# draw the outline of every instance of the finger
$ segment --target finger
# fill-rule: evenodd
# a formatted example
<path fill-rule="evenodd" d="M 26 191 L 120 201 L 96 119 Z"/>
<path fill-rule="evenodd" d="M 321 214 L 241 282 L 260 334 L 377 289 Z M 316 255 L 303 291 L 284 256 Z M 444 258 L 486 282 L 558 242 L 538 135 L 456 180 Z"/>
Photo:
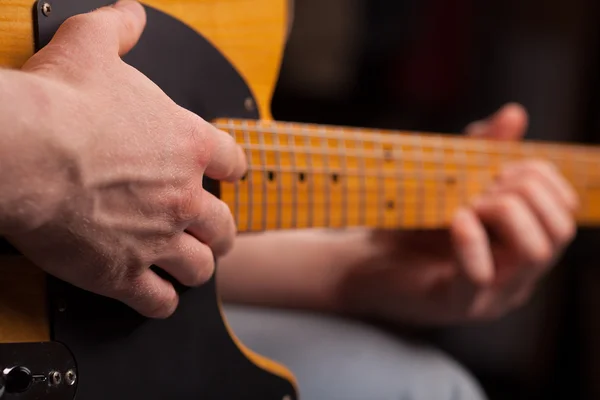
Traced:
<path fill-rule="evenodd" d="M 120 0 L 113 5 L 112 9 L 118 11 L 117 15 L 113 16 L 113 22 L 118 32 L 118 50 L 120 57 L 128 52 L 138 43 L 146 24 L 146 14 L 144 8 L 139 2 L 132 0 Z M 106 7 L 105 12 L 111 9 Z"/>
<path fill-rule="evenodd" d="M 531 267 L 517 269 L 516 273 L 525 272 L 528 276 L 537 277 L 543 268 L 552 258 L 553 253 L 550 239 L 545 234 L 542 226 L 532 212 L 527 207 L 525 201 L 513 194 L 501 196 L 492 196 L 480 201 L 474 206 L 477 214 L 486 227 L 497 234 L 500 241 L 504 243 L 506 247 L 505 251 L 518 260 L 517 264 Z"/>
<path fill-rule="evenodd" d="M 575 212 L 579 205 L 579 201 L 578 194 L 571 185 L 557 169 L 550 163 L 538 160 L 528 160 L 528 161 L 512 164 L 503 169 L 499 176 L 501 182 L 510 182 L 519 179 L 524 179 L 529 176 L 539 179 L 550 189 L 553 196 L 566 208 L 572 212 Z"/>
<path fill-rule="evenodd" d="M 528 123 L 528 116 L 525 109 L 521 105 L 514 103 L 510 103 L 501 108 L 496 113 L 485 120 L 481 121 L 476 121 L 470 124 L 466 127 L 465 132 L 468 136 L 493 139 L 510 140 L 516 140 L 522 138 L 526 131 Z"/>
<path fill-rule="evenodd" d="M 200 242 L 196 238 L 185 232 L 177 238 L 167 253 L 162 256 L 153 263 L 168 273 L 182 284 L 190 287 L 199 286 L 203 284 L 210 279 L 214 271 L 214 259 L 213 254 L 208 246 Z"/>
<path fill-rule="evenodd" d="M 501 286 L 485 292 L 477 299 L 478 303 L 473 308 L 473 317 L 487 319 L 496 319 L 504 315 L 513 310 L 522 306 L 530 299 L 535 287 L 535 284 L 527 284 L 517 278 Z"/>
<path fill-rule="evenodd" d="M 461 209 L 456 214 L 451 226 L 451 235 L 457 260 L 460 268 L 468 278 L 478 285 L 487 285 L 493 281 L 494 275 L 494 268 L 492 255 L 489 246 L 489 242 L 484 227 L 471 210 L 465 209 Z"/>
<path fill-rule="evenodd" d="M 91 47 L 95 53 L 104 53 L 93 45 L 98 45 L 108 52 L 123 55 L 132 49 L 138 41 L 146 25 L 146 13 L 141 4 L 132 0 L 121 0 L 111 6 L 106 6 L 85 14 L 79 14 L 68 19 L 60 26 L 52 40 L 52 44 L 59 44 L 63 43 L 71 45 L 76 43 L 85 48 Z"/>
<path fill-rule="evenodd" d="M 150 269 L 146 269 L 143 273 L 124 283 L 123 287 L 115 293 L 106 293 L 107 297 L 112 297 L 124 303 L 146 317 L 153 318 L 167 318 L 174 312 L 178 304 L 178 296 L 176 291 L 171 283 L 163 279 Z"/>
<path fill-rule="evenodd" d="M 575 223 L 570 213 L 564 206 L 549 186 L 544 184 L 539 178 L 528 178 L 530 179 L 513 180 L 506 184 L 499 187 L 497 194 L 511 192 L 516 194 L 525 200 L 529 207 L 541 223 L 556 248 L 561 249 L 572 239 L 575 234 Z"/>
<path fill-rule="evenodd" d="M 243 149 L 238 145 L 233 137 L 225 132 L 220 130 L 209 124 L 209 129 L 211 138 L 213 145 L 210 160 L 205 170 L 205 174 L 209 177 L 216 180 L 235 181 L 241 178 L 247 172 L 247 161 Z"/>
<path fill-rule="evenodd" d="M 200 198 L 202 199 L 201 210 L 203 210 L 199 218 L 191 222 L 187 229 L 188 232 L 203 243 L 209 246 L 216 257 L 226 254 L 231 249 L 236 233 L 236 227 L 230 210 L 227 204 L 208 192 L 204 192 Z"/>

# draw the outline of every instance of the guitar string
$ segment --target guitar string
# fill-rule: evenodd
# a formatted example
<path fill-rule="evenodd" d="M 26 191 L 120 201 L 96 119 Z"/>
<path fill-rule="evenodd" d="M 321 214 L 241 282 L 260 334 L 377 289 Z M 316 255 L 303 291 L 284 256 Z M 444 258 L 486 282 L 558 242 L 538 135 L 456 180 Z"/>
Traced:
<path fill-rule="evenodd" d="M 441 171 L 447 170 L 451 166 L 456 166 L 457 168 L 482 170 L 487 173 L 500 168 L 500 163 L 494 164 L 485 161 L 485 157 L 480 152 L 478 159 L 483 161 L 478 162 L 471 159 L 462 152 L 458 152 L 461 156 L 461 162 L 456 162 L 452 164 L 444 166 Z M 282 146 L 278 148 L 275 147 L 267 148 L 271 155 L 279 156 L 283 151 L 287 150 L 296 157 L 299 155 L 310 155 L 311 159 L 315 155 L 320 155 L 330 158 L 332 153 L 325 153 L 320 150 L 316 150 L 312 148 L 303 148 L 306 150 L 294 151 L 298 148 L 286 147 Z M 424 167 L 423 163 L 436 164 L 436 159 L 434 154 L 433 157 L 420 156 L 414 157 L 393 163 L 396 168 L 399 163 L 401 168 L 410 169 L 410 166 L 401 164 L 419 163 L 420 168 Z M 582 163 L 595 165 L 599 162 L 595 160 L 577 159 L 570 158 L 568 164 L 564 165 L 558 165 L 559 169 L 563 169 L 565 174 L 573 171 L 572 165 Z M 357 163 L 362 163 L 365 159 L 377 162 L 383 157 L 370 157 L 364 152 L 350 154 L 350 156 L 355 158 Z M 600 175 L 598 169 L 589 167 L 589 169 L 584 169 L 586 176 L 585 177 L 580 173 L 576 174 L 576 179 L 590 179 Z M 246 150 L 250 150 L 251 155 L 255 149 L 263 151 L 265 146 L 259 147 L 252 145 L 239 145 Z M 335 173 L 340 174 L 348 175 L 348 168 L 342 168 Z M 341 154 L 335 153 L 336 156 L 344 156 L 346 164 L 349 157 L 348 151 Z M 312 171 L 314 170 L 311 164 L 308 168 Z M 250 165 L 249 168 L 256 168 L 256 165 Z M 331 164 L 328 169 L 332 169 Z M 438 162 L 438 170 L 440 170 Z M 385 154 L 382 155 L 385 159 Z"/>
<path fill-rule="evenodd" d="M 438 147 L 427 143 L 433 143 L 437 140 L 442 139 L 443 147 L 450 146 L 454 142 L 458 143 L 471 152 L 481 152 L 480 142 L 488 142 L 485 140 L 481 140 L 465 137 L 449 135 L 421 133 L 417 131 L 413 132 L 396 132 L 392 131 L 388 134 L 378 133 L 383 131 L 365 131 L 340 127 L 335 129 L 329 129 L 322 126 L 315 126 L 316 132 L 311 132 L 307 127 L 297 128 L 278 129 L 278 126 L 270 129 L 250 124 L 246 127 L 237 128 L 232 124 L 215 124 L 216 128 L 228 130 L 230 134 L 237 130 L 241 130 L 250 133 L 261 135 L 267 134 L 315 138 L 319 138 L 322 130 L 326 131 L 329 140 L 352 141 L 351 136 L 359 135 L 364 143 L 381 143 L 407 145 L 415 135 L 420 136 L 423 143 L 433 150 Z M 500 141 L 494 141 L 494 146 L 484 151 L 490 154 L 504 153 L 508 150 L 514 150 L 517 154 L 522 152 L 525 147 L 533 147 L 539 153 L 558 149 L 562 151 L 578 151 L 592 156 L 600 152 L 600 147 L 551 142 L 535 141 L 516 142 Z M 565 158 L 562 154 L 558 158 Z"/>
<path fill-rule="evenodd" d="M 326 149 L 316 148 L 309 145 L 305 146 L 277 146 L 268 144 L 260 145 L 244 143 L 243 142 L 238 145 L 247 150 L 267 151 L 274 153 L 281 153 L 285 151 L 293 151 L 300 155 L 321 155 L 329 157 L 336 156 L 356 157 L 358 162 L 361 159 L 370 159 L 377 160 L 386 157 L 387 153 L 369 149 L 356 150 L 349 148 L 338 149 L 338 151 L 334 151 L 330 148 Z M 524 148 L 521 154 L 513 153 L 509 154 L 475 151 L 472 152 L 473 157 L 469 157 L 468 153 L 466 154 L 467 164 L 475 167 L 489 165 L 489 162 L 478 163 L 472 162 L 472 158 L 478 158 L 483 155 L 489 156 L 496 155 L 504 155 L 524 159 L 526 154 L 533 154 L 526 158 L 539 157 L 540 153 L 528 152 Z M 553 161 L 569 163 L 572 162 L 598 164 L 600 163 L 600 153 L 598 158 L 563 157 L 550 152 L 545 156 Z M 422 156 L 416 157 L 413 153 L 401 159 L 396 159 L 400 162 L 423 162 L 436 164 L 436 153 L 424 154 Z M 411 147 L 419 151 L 428 150 L 439 151 L 439 148 Z M 452 153 L 456 153 L 455 149 Z"/>
<path fill-rule="evenodd" d="M 281 167 L 266 165 L 262 166 L 250 165 L 246 175 L 268 175 L 265 179 L 269 180 L 270 171 L 275 178 L 275 170 L 281 174 L 298 175 L 298 179 L 307 180 L 307 175 L 327 176 L 331 179 L 335 179 L 340 180 L 341 176 L 347 179 L 363 178 L 364 177 L 376 179 L 382 178 L 388 180 L 418 179 L 423 178 L 435 182 L 446 182 L 449 184 L 456 182 L 461 182 L 468 181 L 479 175 L 489 176 L 491 171 L 481 170 L 465 170 L 448 172 L 444 170 L 420 170 L 413 168 L 407 168 L 391 170 L 383 170 L 368 168 L 361 170 L 357 168 L 335 169 L 312 166 L 306 166 L 308 168 L 280 166 Z M 591 175 L 586 172 L 585 175 L 576 175 L 576 177 L 586 177 L 588 181 L 591 180 L 586 186 L 579 184 L 575 178 L 571 184 L 584 187 L 600 187 L 600 180 L 593 181 L 594 178 L 600 178 L 600 175 Z M 494 179 L 490 175 L 489 180 Z"/>

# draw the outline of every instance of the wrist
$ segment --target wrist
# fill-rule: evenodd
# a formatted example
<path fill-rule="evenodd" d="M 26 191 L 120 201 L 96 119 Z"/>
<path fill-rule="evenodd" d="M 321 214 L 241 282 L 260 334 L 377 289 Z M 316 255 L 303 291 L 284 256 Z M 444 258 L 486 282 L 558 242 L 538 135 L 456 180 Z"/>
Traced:
<path fill-rule="evenodd" d="M 74 172 L 66 160 L 70 158 L 63 143 L 56 140 L 53 130 L 47 128 L 54 123 L 53 101 L 47 90 L 39 80 L 19 71 L 0 71 L 0 103 L 4 104 L 0 112 L 0 220 L 0 235 L 9 236 L 35 229 L 52 219 L 61 204 L 67 196 L 68 179 Z"/>

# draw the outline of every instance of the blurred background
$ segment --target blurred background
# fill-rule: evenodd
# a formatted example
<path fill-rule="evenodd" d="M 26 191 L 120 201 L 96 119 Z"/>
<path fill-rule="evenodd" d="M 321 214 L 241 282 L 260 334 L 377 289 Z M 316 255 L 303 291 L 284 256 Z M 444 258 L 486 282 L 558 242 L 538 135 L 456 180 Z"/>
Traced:
<path fill-rule="evenodd" d="M 399 129 L 459 133 L 469 122 L 488 115 L 510 100 L 520 102 L 529 110 L 531 122 L 527 137 L 568 142 L 600 143 L 600 34 L 599 1 L 515 0 L 295 0 L 294 21 L 273 106 L 275 119 Z M 599 261 L 600 236 L 596 230 L 586 229 L 579 232 L 576 241 L 541 286 L 532 302 L 524 308 L 494 323 L 455 327 L 419 333 L 421 337 L 443 348 L 470 369 L 482 383 L 492 399 L 595 399 L 600 396 L 600 335 L 600 280 Z"/>

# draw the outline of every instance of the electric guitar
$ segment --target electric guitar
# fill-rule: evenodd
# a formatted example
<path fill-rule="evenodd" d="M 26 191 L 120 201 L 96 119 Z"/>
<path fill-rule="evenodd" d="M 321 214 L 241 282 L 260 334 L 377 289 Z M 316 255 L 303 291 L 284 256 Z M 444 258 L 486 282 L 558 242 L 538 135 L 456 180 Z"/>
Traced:
<path fill-rule="evenodd" d="M 229 205 L 240 231 L 327 227 L 366 226 L 384 228 L 434 228 L 447 226 L 455 209 L 486 188 L 502 163 L 513 159 L 536 157 L 553 160 L 578 191 L 583 203 L 577 218 L 580 225 L 600 225 L 600 148 L 541 142 L 501 143 L 478 139 L 411 132 L 383 131 L 271 121 L 270 104 L 282 57 L 287 29 L 287 2 L 283 0 L 150 0 L 145 2 L 149 22 L 139 44 L 123 59 L 144 73 L 177 102 L 233 135 L 246 152 L 250 166 L 247 175 L 237 183 L 206 182 L 209 188 Z M 251 351 L 236 339 L 222 315 L 214 278 L 198 289 L 180 288 L 180 306 L 173 316 L 165 320 L 146 320 L 118 302 L 88 293 L 47 275 L 5 244 L 0 262 L 0 399 L 53 399 L 142 399 L 296 400 L 301 393 L 291 372 L 284 366 Z M 46 45 L 62 22 L 71 16 L 108 4 L 110 0 L 0 0 L 0 67 L 18 68 L 36 51 Z"/>

